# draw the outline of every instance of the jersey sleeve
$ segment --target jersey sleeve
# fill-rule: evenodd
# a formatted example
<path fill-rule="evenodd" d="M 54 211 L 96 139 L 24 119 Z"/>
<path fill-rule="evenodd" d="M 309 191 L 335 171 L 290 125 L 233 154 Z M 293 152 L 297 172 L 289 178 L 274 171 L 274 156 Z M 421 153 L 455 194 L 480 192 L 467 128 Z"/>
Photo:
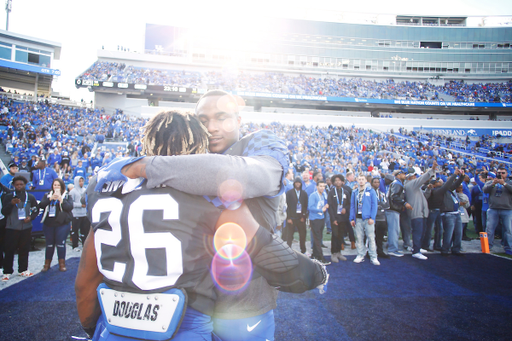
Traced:
<path fill-rule="evenodd" d="M 215 196 L 219 194 L 219 186 L 228 180 L 236 180 L 243 189 L 242 199 L 253 198 L 268 195 L 277 195 L 281 189 L 281 175 L 283 171 L 281 165 L 276 160 L 269 156 L 246 157 L 211 154 L 204 155 L 172 156 L 152 157 L 146 169 L 148 180 L 148 187 L 152 188 L 164 184 L 189 194 Z"/>

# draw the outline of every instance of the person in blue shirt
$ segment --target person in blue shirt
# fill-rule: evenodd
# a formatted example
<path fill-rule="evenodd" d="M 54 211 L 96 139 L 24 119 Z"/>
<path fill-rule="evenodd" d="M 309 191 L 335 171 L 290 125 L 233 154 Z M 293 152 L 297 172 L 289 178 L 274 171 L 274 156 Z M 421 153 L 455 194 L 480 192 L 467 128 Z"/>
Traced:
<path fill-rule="evenodd" d="M 316 191 L 309 196 L 308 203 L 309 217 L 311 229 L 314 238 L 312 258 L 316 259 L 325 265 L 331 264 L 324 258 L 321 244 L 322 240 L 323 231 L 325 224 L 325 213 L 328 209 L 327 198 L 325 191 L 326 185 L 325 181 L 319 180 L 316 186 Z"/>
<path fill-rule="evenodd" d="M 359 174 L 357 178 L 358 186 L 352 193 L 351 199 L 350 222 L 356 233 L 356 240 L 357 256 L 354 260 L 355 263 L 359 263 L 363 262 L 366 253 L 366 249 L 364 245 L 364 239 L 365 233 L 368 240 L 370 257 L 372 265 L 380 265 L 377 256 L 375 237 L 375 223 L 378 207 L 378 199 L 375 191 L 367 181 L 367 179 L 363 174 Z"/>
<path fill-rule="evenodd" d="M 0 183 L 10 190 L 14 189 L 13 183 L 12 185 L 12 180 L 15 176 L 15 175 L 18 171 L 18 166 L 16 163 L 12 162 L 8 165 L 9 172 L 3 176 L 0 180 Z"/>
<path fill-rule="evenodd" d="M 316 184 L 314 177 L 311 181 L 311 179 L 309 179 L 310 174 L 308 170 L 306 170 L 302 173 L 303 183 L 303 188 L 309 196 L 310 195 L 316 190 L 316 188 L 317 182 Z"/>
<path fill-rule="evenodd" d="M 347 170 L 346 175 L 346 184 L 352 191 L 358 184 L 359 183 L 355 180 L 355 176 L 353 171 L 351 170 Z"/>
<path fill-rule="evenodd" d="M 86 152 L 83 154 L 83 158 L 79 159 L 82 161 L 82 166 L 86 169 L 86 173 L 88 168 L 91 164 L 91 160 L 88 152 Z"/>
<path fill-rule="evenodd" d="M 291 167 L 287 172 L 285 176 L 284 183 L 285 189 L 285 193 L 294 188 L 293 182 L 294 180 L 294 175 L 293 170 Z"/>
<path fill-rule="evenodd" d="M 43 157 L 41 157 L 38 162 L 36 166 L 35 170 L 32 171 L 32 185 L 31 190 L 50 190 L 52 187 L 53 181 L 58 178 L 57 173 L 51 168 L 46 166 L 46 159 Z"/>
<path fill-rule="evenodd" d="M 56 148 L 55 148 L 53 153 L 49 155 L 48 160 L 48 164 L 50 165 L 54 165 L 56 161 L 59 165 L 60 164 L 62 160 L 62 156 L 59 153 L 58 149 Z"/>
<path fill-rule="evenodd" d="M 83 161 L 81 160 L 79 160 L 77 166 L 74 171 L 73 174 L 72 178 L 74 179 L 76 176 L 80 176 L 84 178 L 86 178 L 87 171 L 85 167 L 83 165 Z"/>

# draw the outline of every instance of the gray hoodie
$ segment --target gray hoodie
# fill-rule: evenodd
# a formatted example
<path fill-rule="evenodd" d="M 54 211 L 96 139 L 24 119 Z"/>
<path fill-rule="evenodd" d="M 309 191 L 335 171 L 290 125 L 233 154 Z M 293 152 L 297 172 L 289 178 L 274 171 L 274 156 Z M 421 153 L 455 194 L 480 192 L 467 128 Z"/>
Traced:
<path fill-rule="evenodd" d="M 429 214 L 428 203 L 420 187 L 429 180 L 435 173 L 430 169 L 418 178 L 412 180 L 406 181 L 404 186 L 405 192 L 405 198 L 406 202 L 410 204 L 414 208 L 410 213 L 411 219 L 423 218 L 427 218 Z"/>
<path fill-rule="evenodd" d="M 84 217 L 87 215 L 87 211 L 85 207 L 82 207 L 82 203 L 81 200 L 82 196 L 84 196 L 86 191 L 86 187 L 80 187 L 79 182 L 80 178 L 85 180 L 84 177 L 80 176 L 76 176 L 74 179 L 74 188 L 70 191 L 69 195 L 71 196 L 73 203 L 73 208 L 72 213 L 74 218 Z"/>

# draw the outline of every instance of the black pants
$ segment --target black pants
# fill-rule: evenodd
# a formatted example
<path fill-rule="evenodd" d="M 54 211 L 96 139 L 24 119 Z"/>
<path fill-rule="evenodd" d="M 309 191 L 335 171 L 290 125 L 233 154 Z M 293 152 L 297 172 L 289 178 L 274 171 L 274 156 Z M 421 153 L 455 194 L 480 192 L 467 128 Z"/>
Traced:
<path fill-rule="evenodd" d="M 300 219 L 292 219 L 293 224 L 289 224 L 288 221 L 285 227 L 285 232 L 283 236 L 283 238 L 287 243 L 290 248 L 292 244 L 295 229 L 296 227 L 299 233 L 300 249 L 302 253 L 306 253 L 306 244 L 305 246 L 306 238 L 306 227 L 305 218 L 303 223 L 302 221 L 301 223 Z"/>
<path fill-rule="evenodd" d="M 71 235 L 72 247 L 74 248 L 78 247 L 79 242 L 78 241 L 79 236 L 82 243 L 82 247 L 84 244 L 86 239 L 89 232 L 90 227 L 90 223 L 88 218 L 86 216 L 82 217 L 72 218 L 72 230 Z"/>
<path fill-rule="evenodd" d="M 32 228 L 28 228 L 30 229 L 20 230 L 6 229 L 5 236 L 5 256 L 3 264 L 4 274 L 13 274 L 13 265 L 14 255 L 17 249 L 18 251 L 18 273 L 25 272 L 28 268 L 28 258 L 31 245 L 31 234 Z"/>
<path fill-rule="evenodd" d="M 348 234 L 350 242 L 355 242 L 355 236 L 353 228 L 348 220 L 348 222 L 346 222 L 344 220 L 343 225 L 343 237 L 347 236 Z"/>
<path fill-rule="evenodd" d="M 377 254 L 380 255 L 384 254 L 383 244 L 384 242 L 384 237 L 386 234 L 388 228 L 387 223 L 386 221 L 376 221 L 375 224 L 376 244 Z"/>
<path fill-rule="evenodd" d="M 341 247 L 343 242 L 343 236 L 345 233 L 345 226 L 343 225 L 348 224 L 348 223 L 340 221 L 336 221 L 337 225 L 333 222 L 334 223 L 331 223 L 332 236 L 331 241 L 331 254 L 337 253 L 341 251 Z"/>
<path fill-rule="evenodd" d="M 480 232 L 485 232 L 483 231 L 482 218 L 482 214 L 481 205 L 479 206 L 475 206 L 475 210 L 473 211 L 472 212 L 474 218 L 473 222 L 474 220 L 475 226 L 474 224 L 475 229 L 475 233 L 476 232 L 478 236 Z"/>
<path fill-rule="evenodd" d="M 324 226 L 325 224 L 324 219 L 317 219 L 313 220 L 310 220 L 311 232 L 312 230 L 314 242 L 313 243 L 313 255 L 312 253 L 313 258 L 317 259 L 318 260 L 324 260 L 324 258 L 322 248 L 322 239 Z"/>
<path fill-rule="evenodd" d="M 4 216 L 4 218 L 0 220 L 0 268 L 3 267 L 4 253 L 5 238 L 6 222 L 7 219 Z"/>

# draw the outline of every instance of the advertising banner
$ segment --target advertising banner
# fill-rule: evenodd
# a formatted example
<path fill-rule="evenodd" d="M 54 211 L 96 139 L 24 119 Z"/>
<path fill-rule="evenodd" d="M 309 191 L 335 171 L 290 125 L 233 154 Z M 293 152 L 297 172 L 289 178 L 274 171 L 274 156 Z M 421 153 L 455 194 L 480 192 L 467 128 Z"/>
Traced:
<path fill-rule="evenodd" d="M 232 91 L 231 93 L 244 97 L 251 97 L 281 99 L 318 101 L 337 102 L 360 103 L 378 104 L 397 105 L 426 106 L 451 107 L 508 107 L 512 108 L 512 103 L 493 103 L 471 102 L 432 101 L 428 100 L 412 100 L 390 99 L 378 99 L 356 98 L 321 96 L 301 95 L 279 94 L 245 91 Z"/>
<path fill-rule="evenodd" d="M 25 71 L 38 73 L 51 75 L 60 76 L 61 75 L 61 71 L 57 69 L 45 68 L 34 65 L 29 65 L 21 63 L 14 62 L 0 59 L 0 67 L 4 67 L 9 68 Z"/>
<path fill-rule="evenodd" d="M 501 108 L 505 107 L 512 108 L 512 103 L 495 103 L 473 102 L 461 102 L 441 101 L 419 100 L 383 99 L 352 98 L 346 97 L 317 96 L 313 95 L 302 95 L 244 91 L 230 91 L 230 93 L 240 96 L 245 99 L 250 98 L 297 100 L 325 102 L 365 103 L 372 104 L 397 105 L 419 106 L 454 107 L 470 107 Z M 137 89 L 155 91 L 182 93 L 191 94 L 206 92 L 202 89 L 192 88 L 187 88 L 174 85 L 156 85 L 134 84 L 105 82 L 80 79 L 76 79 L 75 84 L 80 87 L 95 86 L 100 86 L 112 88 L 131 89 Z"/>
<path fill-rule="evenodd" d="M 493 137 L 512 137 L 512 128 L 508 129 L 504 128 L 494 129 L 488 128 L 484 129 L 480 128 L 450 128 L 428 127 L 414 127 L 414 130 L 419 131 L 426 131 L 431 132 L 435 134 L 450 135 L 458 137 L 463 137 L 470 136 L 468 137 L 479 136 L 484 136 L 489 135 Z"/>

